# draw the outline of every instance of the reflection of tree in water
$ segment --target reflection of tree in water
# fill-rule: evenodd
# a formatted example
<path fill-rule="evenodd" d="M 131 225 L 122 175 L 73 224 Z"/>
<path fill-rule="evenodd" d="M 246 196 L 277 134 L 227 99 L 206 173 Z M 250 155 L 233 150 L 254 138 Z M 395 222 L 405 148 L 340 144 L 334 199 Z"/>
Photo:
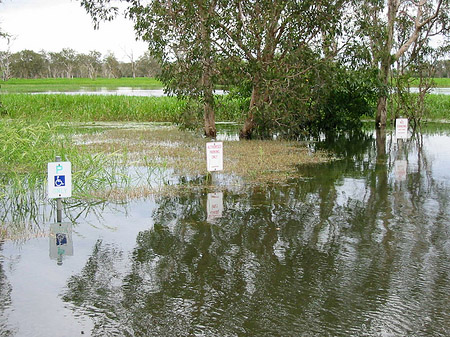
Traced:
<path fill-rule="evenodd" d="M 46 235 L 46 227 L 42 225 L 56 220 L 56 200 L 47 200 L 42 190 L 37 189 L 31 189 L 21 193 L 15 193 L 10 191 L 0 196 L 0 238 L 7 238 L 16 241 L 24 241 L 32 237 L 36 237 Z M 69 198 L 63 200 L 63 216 L 69 221 L 74 223 L 80 219 L 84 219 L 94 218 L 96 223 L 101 222 L 104 212 L 127 213 L 127 206 L 125 202 L 108 202 L 104 200 L 98 200 Z"/>
<path fill-rule="evenodd" d="M 390 159 L 385 157 L 384 151 L 372 150 L 358 160 L 346 160 L 302 169 L 305 178 L 285 186 L 252 187 L 239 195 L 228 193 L 224 195 L 224 217 L 214 225 L 206 224 L 206 194 L 162 198 L 154 215 L 155 228 L 139 233 L 129 267 L 125 266 L 128 261 L 115 247 L 98 242 L 82 273 L 70 279 L 64 299 L 95 319 L 95 335 L 133 335 L 137 336 L 240 335 L 274 336 L 297 335 L 421 335 L 446 334 L 444 322 L 448 322 L 450 253 L 446 240 L 449 220 L 448 189 L 424 178 L 426 170 L 409 174 L 406 183 L 395 182 L 390 177 Z M 418 193 L 427 180 L 426 194 Z"/>
<path fill-rule="evenodd" d="M 5 310 L 11 305 L 11 297 L 10 295 L 11 291 L 11 287 L 7 279 L 5 274 L 3 265 L 4 261 L 2 255 L 0 254 L 0 336 L 9 336 L 13 335 L 12 331 L 8 328 L 7 319 L 4 315 Z M 3 244 L 0 240 L 0 252 Z"/>

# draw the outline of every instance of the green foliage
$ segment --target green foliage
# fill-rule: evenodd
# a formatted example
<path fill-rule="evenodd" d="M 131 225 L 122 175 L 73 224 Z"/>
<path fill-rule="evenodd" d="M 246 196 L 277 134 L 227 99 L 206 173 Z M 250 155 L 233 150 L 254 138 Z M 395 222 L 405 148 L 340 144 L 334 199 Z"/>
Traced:
<path fill-rule="evenodd" d="M 307 63 L 300 67 L 312 69 L 299 77 L 285 82 L 267 81 L 269 85 L 267 89 L 270 93 L 268 98 L 255 114 L 255 132 L 257 137 L 264 138 L 270 138 L 274 136 L 288 138 L 293 138 L 312 133 L 341 131 L 361 128 L 361 116 L 373 116 L 376 104 L 378 76 L 376 70 L 366 70 L 352 71 L 333 63 L 322 63 L 316 67 L 309 67 L 312 63 L 321 61 L 309 55 L 306 59 L 298 61 Z M 273 76 L 278 77 L 274 69 Z"/>
<path fill-rule="evenodd" d="M 316 109 L 318 117 L 314 124 L 317 131 L 347 131 L 361 128 L 361 116 L 372 116 L 376 107 L 378 80 L 377 71 L 373 70 L 366 70 L 352 71 L 337 67 L 331 70 L 332 78 L 326 81 L 327 85 L 321 88 L 321 91 Z"/>

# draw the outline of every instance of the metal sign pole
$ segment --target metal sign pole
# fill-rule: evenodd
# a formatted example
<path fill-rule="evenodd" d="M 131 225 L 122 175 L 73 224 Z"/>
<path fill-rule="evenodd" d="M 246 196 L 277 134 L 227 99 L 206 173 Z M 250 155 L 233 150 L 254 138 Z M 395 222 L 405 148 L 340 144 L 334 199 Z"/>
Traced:
<path fill-rule="evenodd" d="M 56 198 L 57 206 L 57 222 L 60 223 L 62 222 L 62 198 Z M 56 162 L 60 162 L 61 161 L 61 157 L 60 156 L 56 156 Z"/>

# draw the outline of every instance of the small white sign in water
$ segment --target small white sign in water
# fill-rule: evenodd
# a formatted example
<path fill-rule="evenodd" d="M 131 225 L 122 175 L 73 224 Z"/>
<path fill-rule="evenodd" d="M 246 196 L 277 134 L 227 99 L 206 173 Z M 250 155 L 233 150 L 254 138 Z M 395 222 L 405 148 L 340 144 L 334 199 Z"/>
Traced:
<path fill-rule="evenodd" d="M 407 139 L 408 137 L 408 119 L 406 118 L 400 118 L 396 119 L 396 138 L 399 139 Z"/>
<path fill-rule="evenodd" d="M 223 170 L 223 143 L 221 142 L 208 142 L 206 145 L 207 165 L 207 169 L 209 172 L 214 171 L 219 171 Z"/>
<path fill-rule="evenodd" d="M 53 162 L 48 164 L 48 198 L 67 198 L 72 196 L 72 183 L 71 162 Z"/>
<path fill-rule="evenodd" d="M 214 220 L 222 217 L 223 209 L 223 193 L 221 192 L 218 192 L 214 193 L 208 193 L 207 200 L 207 221 L 212 221 Z"/>

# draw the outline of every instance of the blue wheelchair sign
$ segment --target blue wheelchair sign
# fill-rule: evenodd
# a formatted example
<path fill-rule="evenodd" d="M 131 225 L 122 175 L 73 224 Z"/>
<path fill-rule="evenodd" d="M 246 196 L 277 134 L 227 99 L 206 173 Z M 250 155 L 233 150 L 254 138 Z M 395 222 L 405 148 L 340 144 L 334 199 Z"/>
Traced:
<path fill-rule="evenodd" d="M 57 187 L 64 187 L 65 185 L 65 176 L 63 175 L 58 175 L 54 176 L 54 186 Z"/>
<path fill-rule="evenodd" d="M 48 164 L 48 177 L 47 181 L 48 187 L 48 198 L 68 198 L 72 196 L 72 183 L 71 162 L 53 162 Z"/>

